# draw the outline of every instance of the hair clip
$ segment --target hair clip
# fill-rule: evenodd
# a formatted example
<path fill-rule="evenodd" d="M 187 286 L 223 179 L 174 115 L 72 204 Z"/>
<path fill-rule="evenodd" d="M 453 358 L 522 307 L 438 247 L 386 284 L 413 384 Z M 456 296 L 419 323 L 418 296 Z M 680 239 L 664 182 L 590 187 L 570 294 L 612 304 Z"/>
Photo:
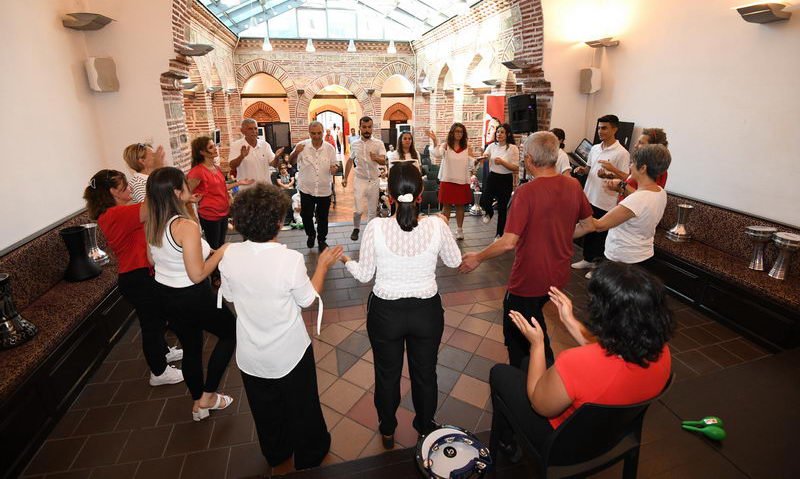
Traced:
<path fill-rule="evenodd" d="M 406 193 L 397 197 L 397 201 L 401 203 L 410 203 L 414 200 L 414 196 L 410 193 Z"/>

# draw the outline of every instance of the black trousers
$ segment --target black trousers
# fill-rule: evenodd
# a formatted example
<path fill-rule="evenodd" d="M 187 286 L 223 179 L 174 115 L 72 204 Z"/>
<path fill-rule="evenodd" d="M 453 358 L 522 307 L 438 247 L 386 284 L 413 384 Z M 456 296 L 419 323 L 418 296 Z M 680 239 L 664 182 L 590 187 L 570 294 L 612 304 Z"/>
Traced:
<path fill-rule="evenodd" d="M 256 427 L 262 453 L 272 467 L 277 466 L 294 454 L 294 468 L 303 469 L 318 466 L 329 451 L 331 440 L 320 405 L 313 349 L 309 346 L 300 362 L 286 376 L 276 379 L 261 378 L 241 372 L 244 387 Z"/>
<path fill-rule="evenodd" d="M 427 299 L 409 298 L 394 300 L 384 300 L 371 293 L 368 301 L 367 330 L 374 357 L 375 381 L 375 405 L 379 421 L 379 430 L 384 436 L 393 434 L 397 426 L 396 411 L 400 403 L 400 382 L 403 363 L 403 351 L 407 351 L 412 398 L 416 415 L 412 425 L 422 435 L 434 429 L 433 421 L 437 406 L 438 395 L 436 366 L 444 325 L 444 312 L 439 294 Z"/>
<path fill-rule="evenodd" d="M 513 323 L 508 315 L 511 310 L 519 312 L 530 322 L 530 318 L 534 317 L 540 325 L 544 334 L 545 357 L 548 367 L 554 363 L 554 356 L 547 331 L 542 309 L 549 299 L 549 296 L 531 297 L 518 296 L 507 292 L 503 302 L 503 324 L 504 342 L 508 349 L 510 366 L 523 369 L 523 359 L 530 355 L 530 343 Z"/>
<path fill-rule="evenodd" d="M 172 288 L 160 284 L 161 293 L 170 322 L 171 328 L 177 336 L 183 348 L 182 370 L 186 384 L 194 400 L 200 399 L 203 392 L 216 392 L 235 349 L 235 318 L 227 307 L 216 308 L 216 295 L 212 292 L 209 280 L 207 279 L 197 284 L 183 288 Z M 214 334 L 218 339 L 209 359 L 206 376 L 204 381 L 202 359 L 204 330 Z"/>
<path fill-rule="evenodd" d="M 215 250 L 224 244 L 226 239 L 228 224 L 228 218 L 227 216 L 218 220 L 206 220 L 201 217 L 199 218 L 201 227 L 203 231 L 205 238 L 211 248 Z"/>
<path fill-rule="evenodd" d="M 493 409 L 490 444 L 495 445 L 498 439 L 505 444 L 511 444 L 514 440 L 511 426 L 512 422 L 522 430 L 526 437 L 537 450 L 541 451 L 546 441 L 554 430 L 548 419 L 536 413 L 532 407 L 526 392 L 527 372 L 509 365 L 497 364 L 492 369 L 490 373 L 490 385 Z M 509 411 L 509 418 L 498 409 L 498 401 L 502 401 Z"/>
<path fill-rule="evenodd" d="M 595 232 L 586 234 L 583 238 L 583 256 L 586 261 L 592 262 L 604 258 L 604 253 L 605 243 L 608 232 L 604 231 L 605 232 Z M 592 204 L 593 217 L 598 219 L 605 215 L 607 211 L 601 209 L 593 205 Z"/>
<path fill-rule="evenodd" d="M 492 202 L 496 199 L 498 204 L 498 218 L 496 234 L 502 236 L 505 225 L 509 203 L 513 189 L 513 174 L 499 174 L 494 172 L 490 172 L 487 179 L 485 189 L 481 196 L 480 206 L 489 217 L 493 216 Z"/>
<path fill-rule="evenodd" d="M 325 242 L 328 232 L 328 222 L 331 200 L 331 196 L 323 197 L 318 197 L 307 194 L 300 192 L 301 200 L 301 216 L 303 220 L 303 224 L 306 235 L 310 237 L 316 234 L 319 242 Z M 315 216 L 317 220 L 316 232 L 313 222 Z"/>
<path fill-rule="evenodd" d="M 118 283 L 120 294 L 133 305 L 140 323 L 143 352 L 149 368 L 154 375 L 161 375 L 167 367 L 165 356 L 168 352 L 168 347 L 164 337 L 164 333 L 167 326 L 167 321 L 163 311 L 163 304 L 160 298 L 158 285 L 155 281 L 148 268 L 142 268 L 119 274 Z"/>

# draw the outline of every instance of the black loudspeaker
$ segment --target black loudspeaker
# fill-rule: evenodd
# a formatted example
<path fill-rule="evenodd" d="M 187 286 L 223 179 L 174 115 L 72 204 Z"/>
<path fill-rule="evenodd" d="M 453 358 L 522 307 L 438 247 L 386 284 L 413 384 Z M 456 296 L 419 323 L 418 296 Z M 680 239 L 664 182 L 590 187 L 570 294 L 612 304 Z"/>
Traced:
<path fill-rule="evenodd" d="M 634 122 L 624 122 L 620 121 L 615 137 L 626 150 L 630 149 L 634 127 Z M 593 144 L 597 144 L 601 142 L 597 131 L 599 124 L 599 120 L 596 126 Z"/>
<path fill-rule="evenodd" d="M 533 93 L 508 97 L 508 108 L 511 128 L 513 133 L 527 133 L 536 132 L 538 129 L 536 97 Z"/>

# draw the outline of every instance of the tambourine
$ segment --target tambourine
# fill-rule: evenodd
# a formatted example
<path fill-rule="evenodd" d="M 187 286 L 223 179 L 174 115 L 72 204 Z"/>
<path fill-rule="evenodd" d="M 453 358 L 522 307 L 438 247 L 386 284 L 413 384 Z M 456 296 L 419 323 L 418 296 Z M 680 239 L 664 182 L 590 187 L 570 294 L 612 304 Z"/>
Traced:
<path fill-rule="evenodd" d="M 492 467 L 492 461 L 489 449 L 480 442 L 472 433 L 456 426 L 444 425 L 424 436 L 419 438 L 416 449 L 416 461 L 423 476 L 429 479 L 465 479 L 481 477 Z"/>

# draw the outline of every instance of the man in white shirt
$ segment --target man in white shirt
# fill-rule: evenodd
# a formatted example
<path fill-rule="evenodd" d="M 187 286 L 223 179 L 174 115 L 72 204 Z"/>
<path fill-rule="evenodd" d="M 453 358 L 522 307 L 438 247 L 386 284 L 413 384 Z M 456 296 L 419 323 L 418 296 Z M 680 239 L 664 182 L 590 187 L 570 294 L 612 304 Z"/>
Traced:
<path fill-rule="evenodd" d="M 372 137 L 373 121 L 370 117 L 364 116 L 359 121 L 360 137 L 351 143 L 351 149 L 349 158 L 346 164 L 342 183 L 343 187 L 347 187 L 350 170 L 355 166 L 354 179 L 354 190 L 355 210 L 353 214 L 353 223 L 354 227 L 350 240 L 357 241 L 359 237 L 361 216 L 366 212 L 367 222 L 375 216 L 379 198 L 379 166 L 386 165 L 386 151 L 383 142 Z"/>
<path fill-rule="evenodd" d="M 598 118 L 598 134 L 602 143 L 593 146 L 589 153 L 586 167 L 576 167 L 574 171 L 578 174 L 588 174 L 584 189 L 586 195 L 592 207 L 594 218 L 601 218 L 610 210 L 616 206 L 617 198 L 616 194 L 604 188 L 604 179 L 608 173 L 601 165 L 601 161 L 607 161 L 627 175 L 630 168 L 630 157 L 628 152 L 615 138 L 619 123 L 618 117 L 614 115 L 606 115 Z M 586 269 L 591 267 L 594 260 L 603 258 L 607 232 L 589 233 L 584 237 L 583 250 L 583 260 L 572 264 L 573 269 Z M 585 277 L 591 278 L 591 271 Z"/>
<path fill-rule="evenodd" d="M 308 128 L 310 139 L 304 140 L 298 143 L 290 155 L 289 159 L 292 164 L 297 164 L 299 171 L 303 173 L 297 176 L 297 188 L 300 193 L 303 226 L 307 236 L 307 246 L 312 249 L 315 239 L 317 239 L 320 253 L 327 248 L 328 219 L 331 201 L 333 174 L 337 172 L 338 165 L 335 148 L 327 142 L 323 141 L 323 125 L 317 121 L 312 121 Z M 313 219 L 316 215 L 318 229 L 314 229 Z"/>
<path fill-rule="evenodd" d="M 273 184 L 269 166 L 276 168 L 284 148 L 280 148 L 273 153 L 271 146 L 263 139 L 258 137 L 258 128 L 256 120 L 246 117 L 241 124 L 241 132 L 245 136 L 241 139 L 233 142 L 230 147 L 229 166 L 237 172 L 237 177 L 241 179 L 253 179 L 257 182 L 263 182 L 269 184 Z M 240 188 L 247 188 L 247 185 Z"/>

